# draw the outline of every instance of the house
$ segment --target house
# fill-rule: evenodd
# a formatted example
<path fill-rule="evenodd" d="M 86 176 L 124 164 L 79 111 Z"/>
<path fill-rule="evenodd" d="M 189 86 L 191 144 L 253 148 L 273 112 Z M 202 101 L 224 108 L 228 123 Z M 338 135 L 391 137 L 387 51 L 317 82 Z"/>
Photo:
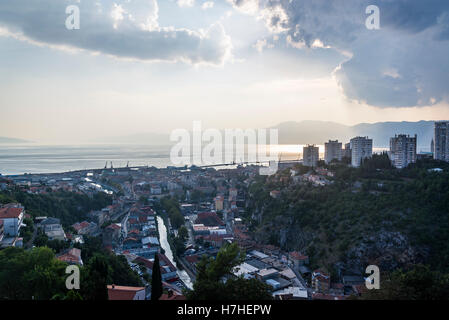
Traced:
<path fill-rule="evenodd" d="M 238 190 L 235 188 L 230 188 L 229 191 L 229 197 L 234 200 L 237 199 L 238 194 Z"/>
<path fill-rule="evenodd" d="M 104 229 L 103 234 L 103 244 L 106 245 L 116 245 L 119 239 L 121 227 L 118 224 L 114 223 Z"/>
<path fill-rule="evenodd" d="M 71 265 L 83 265 L 83 262 L 81 258 L 81 250 L 77 248 L 72 248 L 70 249 L 64 253 L 57 256 L 57 259 L 61 261 L 65 262 Z"/>
<path fill-rule="evenodd" d="M 218 234 L 214 233 L 213 235 L 212 233 L 209 235 L 202 236 L 203 239 L 205 243 L 209 243 L 211 246 L 216 247 L 218 248 L 223 246 L 224 243 L 232 241 L 233 239 L 232 235 L 226 234 Z"/>
<path fill-rule="evenodd" d="M 264 281 L 269 279 L 274 278 L 279 276 L 279 272 L 275 269 L 273 268 L 269 268 L 267 269 L 263 269 L 258 272 L 257 275 L 256 275 L 259 280 L 264 280 Z"/>
<path fill-rule="evenodd" d="M 152 195 L 158 195 L 162 194 L 162 190 L 160 186 L 155 184 L 152 184 L 150 188 L 150 191 Z"/>
<path fill-rule="evenodd" d="M 24 208 L 17 204 L 10 204 L 0 208 L 0 218 L 3 222 L 3 228 L 4 236 L 10 236 L 14 237 L 19 235 L 20 229 L 23 223 L 24 215 Z"/>
<path fill-rule="evenodd" d="M 56 240 L 65 241 L 67 238 L 59 219 L 51 217 L 44 219 L 40 224 L 40 228 L 41 227 L 48 238 L 50 240 Z"/>
<path fill-rule="evenodd" d="M 291 286 L 281 290 L 273 292 L 273 296 L 277 299 L 282 300 L 304 300 L 308 298 L 308 294 L 306 289 L 302 287 L 295 287 Z"/>
<path fill-rule="evenodd" d="M 113 284 L 107 286 L 108 292 L 108 299 L 111 300 L 145 300 L 146 296 L 145 291 L 145 287 L 139 287 L 121 286 L 117 286 Z"/>
<path fill-rule="evenodd" d="M 293 267 L 297 270 L 300 268 L 298 267 L 305 265 L 309 263 L 309 259 L 308 256 L 303 255 L 299 252 L 295 251 L 289 253 L 289 258 L 293 263 Z"/>
<path fill-rule="evenodd" d="M 123 244 L 123 249 L 132 249 L 141 248 L 141 241 L 135 238 L 131 237 L 128 237 L 124 239 Z"/>
<path fill-rule="evenodd" d="M 161 271 L 161 276 L 163 281 L 174 281 L 178 280 L 177 269 L 164 254 L 159 254 L 159 259 Z"/>
<path fill-rule="evenodd" d="M 315 292 L 324 294 L 329 292 L 330 284 L 330 276 L 326 273 L 320 270 L 314 270 L 312 274 L 312 287 Z"/>
<path fill-rule="evenodd" d="M 204 226 L 211 227 L 220 226 L 224 225 L 223 221 L 221 220 L 215 212 L 202 212 L 198 213 L 197 218 L 195 222 L 195 224 L 203 224 Z"/>
<path fill-rule="evenodd" d="M 75 224 L 71 226 L 76 230 L 78 234 L 83 235 L 88 235 L 94 233 L 97 229 L 97 224 L 93 223 L 95 222 L 90 222 L 84 221 L 80 223 L 75 223 Z"/>
<path fill-rule="evenodd" d="M 224 197 L 220 195 L 219 195 L 214 198 L 215 208 L 216 211 L 222 211 L 224 208 Z"/>
<path fill-rule="evenodd" d="M 157 237 L 153 237 L 147 236 L 149 237 L 142 238 L 141 241 L 143 246 L 159 246 L 159 241 Z"/>
<path fill-rule="evenodd" d="M 275 199 L 279 197 L 280 195 L 280 191 L 276 190 L 272 190 L 271 192 L 270 190 L 270 196 Z"/>
<path fill-rule="evenodd" d="M 297 278 L 295 274 L 292 269 L 288 268 L 286 268 L 280 272 L 280 276 L 285 279 L 291 281 L 295 280 Z"/>
<path fill-rule="evenodd" d="M 177 269 L 164 254 L 159 254 L 159 260 L 161 275 L 163 281 L 173 281 L 178 280 Z M 152 275 L 154 259 L 146 259 L 140 256 L 139 256 L 132 262 L 139 264 L 141 264 L 145 266 L 148 273 L 148 274 Z"/>

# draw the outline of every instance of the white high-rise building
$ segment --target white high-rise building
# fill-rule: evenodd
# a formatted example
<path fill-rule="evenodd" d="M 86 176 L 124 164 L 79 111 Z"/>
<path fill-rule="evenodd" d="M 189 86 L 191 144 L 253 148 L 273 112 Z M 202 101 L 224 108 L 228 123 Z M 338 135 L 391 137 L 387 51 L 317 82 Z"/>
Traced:
<path fill-rule="evenodd" d="M 326 163 L 330 163 L 331 161 L 335 159 L 339 161 L 341 161 L 342 157 L 342 143 L 337 140 L 333 141 L 334 140 L 329 140 L 329 141 L 325 143 L 325 154 L 324 158 Z"/>
<path fill-rule="evenodd" d="M 436 121 L 434 129 L 434 159 L 439 160 L 445 161 L 449 161 L 449 121 Z"/>
<path fill-rule="evenodd" d="M 351 154 L 351 163 L 353 167 L 359 167 L 361 163 L 362 159 L 369 158 L 372 156 L 373 145 L 373 141 L 367 137 L 356 137 L 350 140 Z"/>
<path fill-rule="evenodd" d="M 396 135 L 390 139 L 390 150 L 389 155 L 391 160 L 393 164 L 396 168 L 403 168 L 407 167 L 411 163 L 415 163 L 416 161 L 417 136 L 411 137 L 409 135 L 402 134 Z"/>
<path fill-rule="evenodd" d="M 319 147 L 318 147 L 314 145 L 308 145 L 303 147 L 303 162 L 304 166 L 306 166 L 315 167 L 319 159 Z"/>

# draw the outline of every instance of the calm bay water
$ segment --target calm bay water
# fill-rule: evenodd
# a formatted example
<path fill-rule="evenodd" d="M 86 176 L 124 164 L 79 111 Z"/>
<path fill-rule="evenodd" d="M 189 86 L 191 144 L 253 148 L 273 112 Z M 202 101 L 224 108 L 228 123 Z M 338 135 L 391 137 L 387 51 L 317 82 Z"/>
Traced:
<path fill-rule="evenodd" d="M 63 172 L 86 169 L 94 169 L 103 168 L 107 161 L 109 168 L 111 160 L 114 167 L 124 167 L 129 162 L 129 166 L 154 166 L 160 168 L 169 166 L 174 164 L 170 160 L 170 152 L 171 146 L 125 145 L 89 145 L 67 146 L 39 145 L 6 145 L 0 145 L 0 173 L 4 175 L 9 175 L 29 173 L 52 173 Z M 274 147 L 281 157 L 282 160 L 296 160 L 302 157 L 302 145 L 278 145 Z M 320 157 L 324 157 L 324 146 L 320 145 Z M 384 149 L 375 148 L 376 153 Z"/>

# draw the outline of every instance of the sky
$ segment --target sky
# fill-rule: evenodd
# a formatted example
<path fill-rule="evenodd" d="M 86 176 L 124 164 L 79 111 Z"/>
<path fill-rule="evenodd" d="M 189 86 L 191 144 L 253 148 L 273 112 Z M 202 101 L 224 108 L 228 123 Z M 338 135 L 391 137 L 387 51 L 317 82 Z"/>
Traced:
<path fill-rule="evenodd" d="M 285 121 L 324 120 L 350 125 L 363 122 L 437 120 L 449 119 L 449 1 L 443 0 L 206 0 L 1 0 L 0 8 L 0 136 L 19 138 L 46 143 L 83 143 L 106 137 L 125 136 L 148 132 L 167 133 L 179 128 L 191 129 L 193 121 L 200 120 L 206 128 L 267 128 Z M 80 29 L 66 29 L 66 8 L 72 5 L 79 7 Z M 373 13 L 365 11 L 370 4 L 379 7 L 380 29 L 368 29 L 365 22 Z"/>

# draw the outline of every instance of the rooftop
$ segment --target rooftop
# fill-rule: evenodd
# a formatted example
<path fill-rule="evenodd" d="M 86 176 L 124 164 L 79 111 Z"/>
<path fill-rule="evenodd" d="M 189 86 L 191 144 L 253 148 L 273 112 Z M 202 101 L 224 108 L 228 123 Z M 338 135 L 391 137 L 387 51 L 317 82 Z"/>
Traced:
<path fill-rule="evenodd" d="M 23 213 L 23 209 L 21 208 L 10 208 L 6 207 L 8 208 L 0 208 L 0 219 L 17 218 Z"/>
<path fill-rule="evenodd" d="M 125 286 L 107 285 L 109 301 L 110 300 L 133 300 L 137 292 L 141 291 L 146 289 L 143 287 L 135 287 Z"/>

